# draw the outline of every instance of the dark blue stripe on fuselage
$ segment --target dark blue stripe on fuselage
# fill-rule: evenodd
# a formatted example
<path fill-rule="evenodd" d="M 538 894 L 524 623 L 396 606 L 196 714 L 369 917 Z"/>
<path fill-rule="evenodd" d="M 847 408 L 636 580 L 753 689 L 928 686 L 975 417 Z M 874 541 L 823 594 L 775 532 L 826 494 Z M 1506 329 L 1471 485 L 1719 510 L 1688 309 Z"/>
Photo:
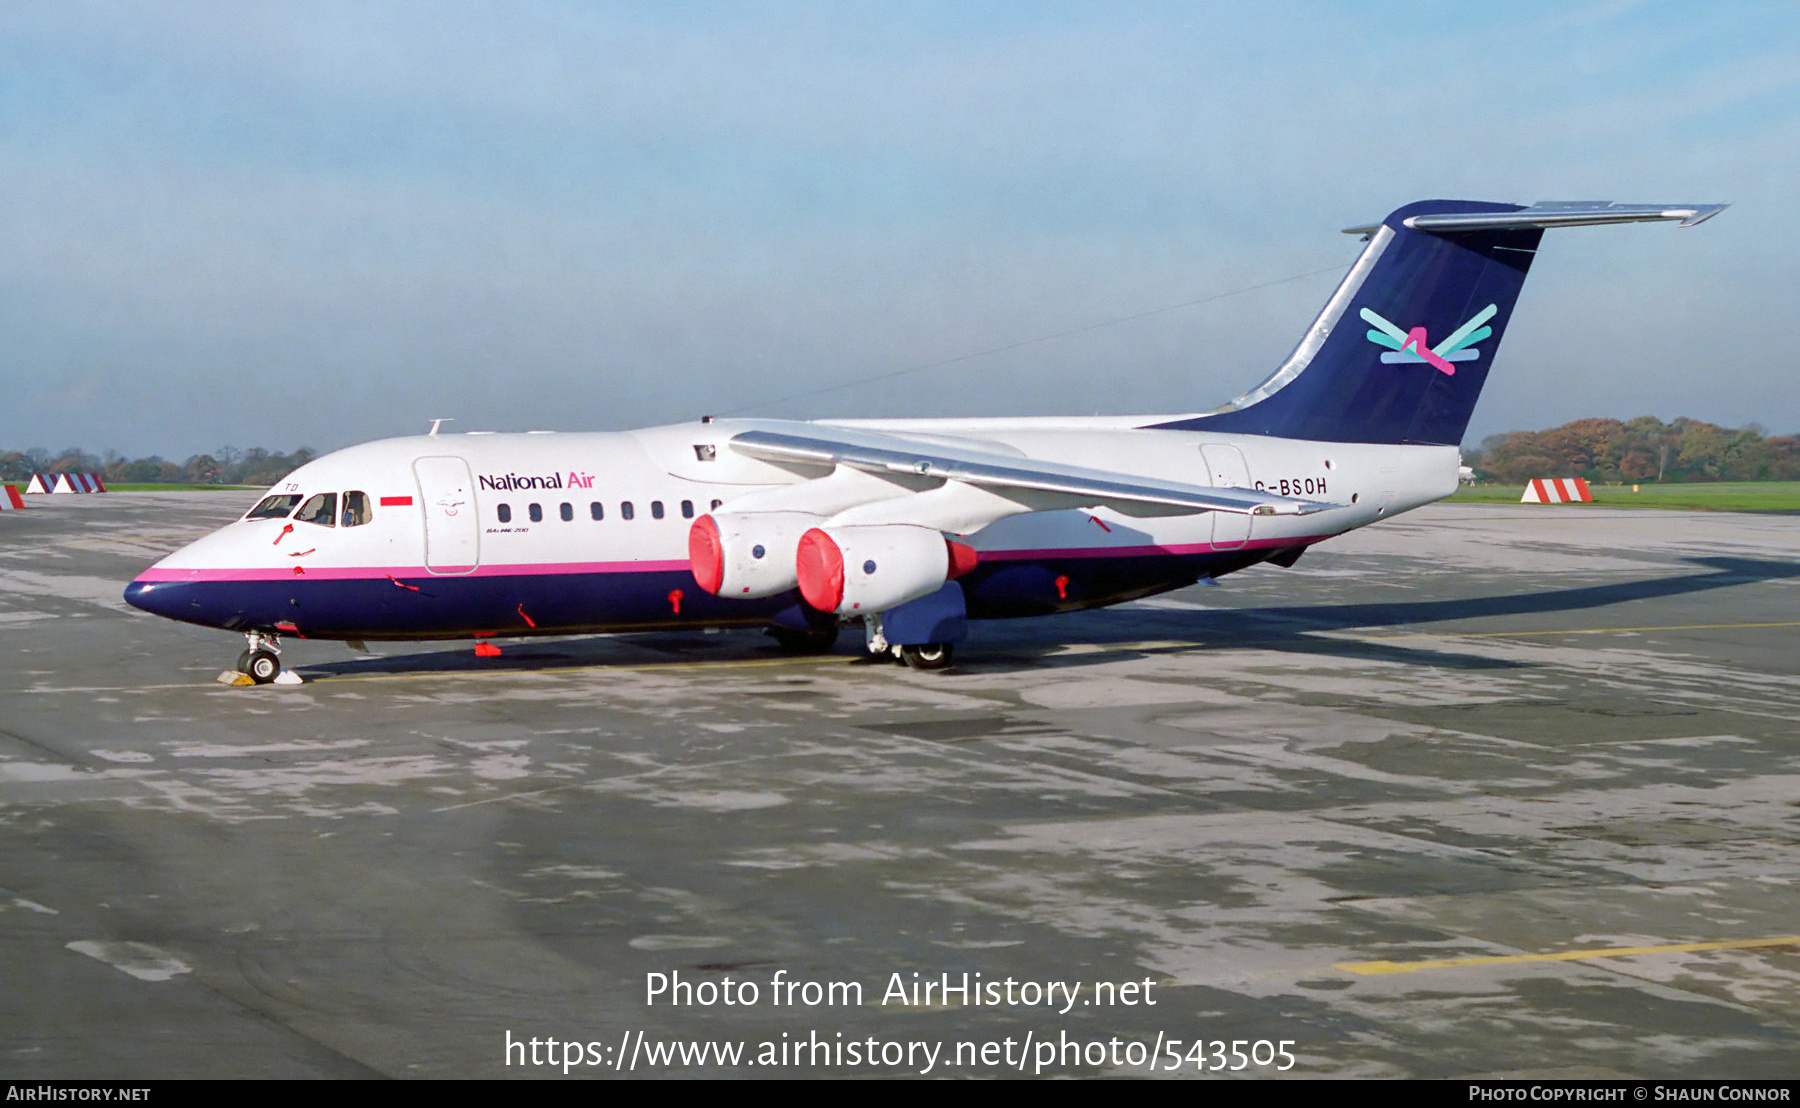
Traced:
<path fill-rule="evenodd" d="M 796 592 L 755 600 L 732 600 L 705 593 L 687 570 L 627 573 L 354 579 L 132 583 L 124 598 L 137 607 L 172 619 L 234 631 L 272 631 L 286 623 L 308 638 L 410 640 L 490 634 L 511 635 L 588 633 L 712 626 L 822 626 L 831 618 L 803 606 Z M 1271 551 L 1259 549 L 1205 554 L 988 562 L 961 579 L 971 618 L 1031 616 L 1111 604 L 1191 584 L 1203 576 L 1218 576 L 1263 560 Z M 681 591 L 678 614 L 669 593 Z"/>

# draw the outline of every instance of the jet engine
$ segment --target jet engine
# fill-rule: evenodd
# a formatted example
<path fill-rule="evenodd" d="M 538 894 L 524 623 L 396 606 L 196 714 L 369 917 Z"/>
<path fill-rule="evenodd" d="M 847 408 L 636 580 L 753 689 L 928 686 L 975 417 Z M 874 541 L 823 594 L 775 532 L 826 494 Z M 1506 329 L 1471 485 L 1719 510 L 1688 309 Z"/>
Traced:
<path fill-rule="evenodd" d="M 820 517 L 805 512 L 765 512 L 743 513 L 719 512 L 701 516 L 690 528 L 689 551 L 692 570 L 698 585 L 717 596 L 740 599 L 762 598 L 783 592 L 796 587 L 796 550 L 802 534 L 819 523 Z"/>
<path fill-rule="evenodd" d="M 797 579 L 803 598 L 816 609 L 846 615 L 879 613 L 928 594 L 974 568 L 978 557 L 973 549 L 932 528 L 907 525 L 865 525 L 813 528 L 800 537 L 797 555 Z"/>

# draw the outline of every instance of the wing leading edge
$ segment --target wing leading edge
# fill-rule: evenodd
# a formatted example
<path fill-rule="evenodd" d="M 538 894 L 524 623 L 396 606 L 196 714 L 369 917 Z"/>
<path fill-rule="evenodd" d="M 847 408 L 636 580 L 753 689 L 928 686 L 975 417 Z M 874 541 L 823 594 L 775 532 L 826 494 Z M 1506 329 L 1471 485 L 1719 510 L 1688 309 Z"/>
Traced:
<path fill-rule="evenodd" d="M 844 466 L 878 475 L 901 475 L 960 483 L 1001 493 L 1024 492 L 1061 501 L 1060 507 L 1110 507 L 1133 515 L 1162 515 L 1211 511 L 1253 515 L 1304 515 L 1326 510 L 1336 505 L 1267 494 L 1252 489 L 1212 488 L 959 447 L 873 432 L 797 424 L 795 430 L 754 429 L 741 432 L 729 440 L 730 449 L 765 461 Z"/>

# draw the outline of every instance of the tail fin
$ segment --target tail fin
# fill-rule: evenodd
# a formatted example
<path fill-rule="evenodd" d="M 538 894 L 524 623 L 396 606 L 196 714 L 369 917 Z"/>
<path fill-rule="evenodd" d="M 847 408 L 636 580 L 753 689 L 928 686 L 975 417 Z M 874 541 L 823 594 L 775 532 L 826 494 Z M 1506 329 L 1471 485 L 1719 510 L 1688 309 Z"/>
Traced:
<path fill-rule="evenodd" d="M 1679 219 L 1687 227 L 1714 216 L 1724 205 L 1620 205 L 1592 202 L 1521 205 L 1432 199 L 1400 207 L 1379 224 L 1350 230 L 1368 235 L 1368 245 L 1294 352 L 1264 384 L 1215 412 L 1158 425 L 1166 429 L 1211 430 L 1341 442 L 1460 444 L 1545 227 Z"/>

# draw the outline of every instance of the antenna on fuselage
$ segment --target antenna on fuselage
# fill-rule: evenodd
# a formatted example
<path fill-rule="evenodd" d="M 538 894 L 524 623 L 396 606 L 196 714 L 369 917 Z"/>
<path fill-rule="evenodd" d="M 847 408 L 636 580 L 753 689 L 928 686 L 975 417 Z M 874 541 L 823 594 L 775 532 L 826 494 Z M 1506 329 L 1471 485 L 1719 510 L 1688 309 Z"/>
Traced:
<path fill-rule="evenodd" d="M 445 422 L 450 422 L 454 421 L 454 417 L 440 417 L 432 420 L 429 436 L 436 437 L 439 432 L 440 425 Z"/>

